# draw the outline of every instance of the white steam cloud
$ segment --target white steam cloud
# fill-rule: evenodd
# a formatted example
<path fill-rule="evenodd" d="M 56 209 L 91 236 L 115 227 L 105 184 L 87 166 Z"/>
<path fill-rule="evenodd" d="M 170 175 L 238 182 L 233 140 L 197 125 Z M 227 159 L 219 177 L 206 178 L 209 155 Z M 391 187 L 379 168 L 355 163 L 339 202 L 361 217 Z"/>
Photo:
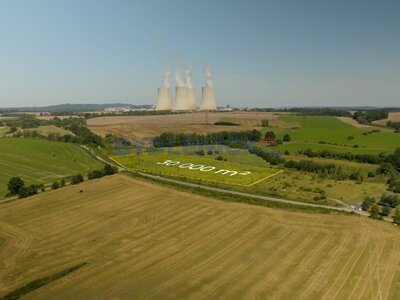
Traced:
<path fill-rule="evenodd" d="M 184 87 L 185 85 L 184 80 L 182 78 L 181 71 L 178 69 L 175 73 L 176 86 L 179 87 Z"/>
<path fill-rule="evenodd" d="M 192 79 L 192 68 L 189 64 L 188 66 L 186 66 L 185 70 L 186 82 L 186 86 L 189 88 L 193 88 Z"/>
<path fill-rule="evenodd" d="M 169 67 L 168 67 L 166 71 L 164 72 L 163 81 L 163 87 L 165 88 L 169 88 L 170 86 L 170 81 L 169 79 L 171 71 Z"/>
<path fill-rule="evenodd" d="M 213 87 L 214 83 L 213 84 L 212 74 L 209 66 L 205 66 L 206 80 L 206 86 Z"/>

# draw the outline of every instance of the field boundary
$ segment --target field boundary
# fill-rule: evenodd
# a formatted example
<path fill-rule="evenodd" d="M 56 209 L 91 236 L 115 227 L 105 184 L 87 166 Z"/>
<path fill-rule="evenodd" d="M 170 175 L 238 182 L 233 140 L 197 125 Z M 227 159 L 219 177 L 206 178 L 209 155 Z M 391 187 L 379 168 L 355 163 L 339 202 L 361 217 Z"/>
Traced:
<path fill-rule="evenodd" d="M 249 184 L 243 184 L 224 182 L 216 180 L 204 179 L 194 177 L 177 175 L 165 173 L 163 172 L 156 172 L 143 169 L 128 168 L 113 158 L 109 156 L 109 160 L 110 159 L 117 164 L 123 168 L 127 170 L 131 170 L 139 172 L 149 173 L 151 174 L 168 176 L 177 177 L 179 178 L 182 177 L 189 179 L 196 180 L 205 181 L 213 183 L 225 184 L 230 185 L 249 187 L 259 183 L 263 181 L 279 174 L 283 172 L 283 170 L 279 170 L 275 173 L 267 176 L 263 178 Z"/>

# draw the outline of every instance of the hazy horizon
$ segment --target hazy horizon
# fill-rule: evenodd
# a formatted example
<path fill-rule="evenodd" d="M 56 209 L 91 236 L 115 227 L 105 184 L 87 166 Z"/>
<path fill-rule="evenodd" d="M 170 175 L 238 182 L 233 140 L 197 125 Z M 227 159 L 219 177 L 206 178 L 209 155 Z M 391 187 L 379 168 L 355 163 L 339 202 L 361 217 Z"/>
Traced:
<path fill-rule="evenodd" d="M 3 1 L 0 16 L 0 107 L 34 107 L 71 103 L 111 103 L 118 102 L 139 105 L 156 103 L 156 88 L 161 86 L 163 73 L 169 64 L 174 71 L 190 64 L 193 68 L 193 80 L 199 102 L 201 86 L 205 83 L 204 64 L 210 65 L 214 75 L 216 100 L 219 106 L 229 105 L 243 107 L 362 106 L 398 107 L 400 102 L 400 34 L 399 1 L 338 1 L 327 3 L 316 1 L 257 1 L 233 3 L 229 1 L 95 1 L 40 1 Z M 171 75 L 171 88 L 176 83 Z"/>

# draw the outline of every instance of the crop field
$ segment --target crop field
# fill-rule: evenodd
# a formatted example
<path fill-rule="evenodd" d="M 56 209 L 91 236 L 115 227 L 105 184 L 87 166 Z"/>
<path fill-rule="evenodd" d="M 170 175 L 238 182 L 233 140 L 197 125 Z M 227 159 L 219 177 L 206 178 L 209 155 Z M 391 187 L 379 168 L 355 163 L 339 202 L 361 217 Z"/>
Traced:
<path fill-rule="evenodd" d="M 281 150 L 295 150 L 311 148 L 312 149 L 331 149 L 332 151 L 343 152 L 364 153 L 377 154 L 381 152 L 391 152 L 400 145 L 400 134 L 397 133 L 384 131 L 367 134 L 362 134 L 372 131 L 369 129 L 362 129 L 346 124 L 334 117 L 286 116 L 281 116 L 280 119 L 285 122 L 291 123 L 295 122 L 299 124 L 300 128 L 296 129 L 280 128 L 269 128 L 264 130 L 272 130 L 280 137 L 287 133 L 291 135 L 292 141 L 280 147 Z"/>
<path fill-rule="evenodd" d="M 6 194 L 8 180 L 14 176 L 19 176 L 28 184 L 50 183 L 56 179 L 78 173 L 85 175 L 90 170 L 97 169 L 102 166 L 100 163 L 92 158 L 77 146 L 71 144 L 29 139 L 17 138 L 2 138 L 0 142 L 0 198 Z"/>
<path fill-rule="evenodd" d="M 218 161 L 212 156 L 205 156 L 185 154 L 179 154 L 164 150 L 166 151 L 158 151 L 146 152 L 138 154 L 123 155 L 110 157 L 117 163 L 129 169 L 141 171 L 155 174 L 180 177 L 202 181 L 237 185 L 250 186 L 272 177 L 283 171 L 276 168 L 264 167 L 248 164 L 235 163 L 228 161 Z"/>
<path fill-rule="evenodd" d="M 82 184 L 44 193 L 25 200 L 0 205 L 0 236 L 3 240 L 0 249 L 0 298 L 40 278 L 54 278 L 45 285 L 27 294 L 28 299 L 164 299 L 168 298 L 189 299 L 243 298 L 300 299 L 400 299 L 400 231 L 392 225 L 364 218 L 351 216 L 308 214 L 221 201 L 203 197 L 119 175 L 114 175 Z M 60 279 L 49 277 L 74 266 L 82 266 Z"/>
<path fill-rule="evenodd" d="M 164 132 L 185 133 L 197 133 L 204 134 L 227 130 L 225 131 L 245 130 L 252 129 L 260 124 L 261 120 L 266 119 L 271 120 L 278 120 L 278 115 L 268 112 L 238 112 L 210 113 L 206 116 L 204 112 L 198 112 L 193 114 L 189 113 L 166 115 L 136 116 L 121 116 L 99 117 L 87 120 L 88 127 L 95 133 L 104 136 L 109 133 L 134 139 L 137 141 L 159 135 Z M 242 126 L 231 126 L 213 125 L 214 123 L 226 119 L 235 120 L 235 122 L 239 122 Z"/>
<path fill-rule="evenodd" d="M 372 122 L 375 124 L 379 125 L 384 126 L 386 125 L 388 121 L 396 122 L 400 122 L 400 112 L 390 112 L 387 119 L 379 120 Z"/>

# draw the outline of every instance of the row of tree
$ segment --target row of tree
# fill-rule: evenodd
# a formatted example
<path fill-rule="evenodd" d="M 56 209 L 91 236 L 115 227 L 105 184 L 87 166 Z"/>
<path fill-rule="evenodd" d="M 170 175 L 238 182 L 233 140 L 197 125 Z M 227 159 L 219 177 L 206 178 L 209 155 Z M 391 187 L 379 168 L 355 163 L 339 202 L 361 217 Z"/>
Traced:
<path fill-rule="evenodd" d="M 383 194 L 378 202 L 376 200 L 374 197 L 367 196 L 363 201 L 361 205 L 362 209 L 370 212 L 370 217 L 374 219 L 382 219 L 385 217 L 390 215 L 392 209 L 396 209 L 393 218 L 393 222 L 400 225 L 400 213 L 399 209 L 400 201 L 400 196 L 391 194 Z"/>
<path fill-rule="evenodd" d="M 7 196 L 13 196 L 17 195 L 19 198 L 23 198 L 37 194 L 39 190 L 45 191 L 44 184 L 36 185 L 32 185 L 26 186 L 24 181 L 19 177 L 11 177 L 8 183 L 8 192 Z M 88 174 L 88 179 L 92 179 L 99 178 L 106 176 L 112 175 L 118 172 L 117 168 L 108 164 L 106 164 L 102 169 L 90 171 Z M 75 185 L 84 182 L 84 178 L 82 174 L 78 174 L 70 176 L 70 184 Z M 66 185 L 66 181 L 63 177 L 60 181 L 54 181 L 51 186 L 52 189 L 57 189 Z"/>
<path fill-rule="evenodd" d="M 363 124 L 369 124 L 374 121 L 388 118 L 388 110 L 380 109 L 375 110 L 357 111 L 353 114 L 352 118 L 356 120 L 358 123 Z"/>
<path fill-rule="evenodd" d="M 254 129 L 252 130 L 235 132 L 231 132 L 225 131 L 207 134 L 183 134 L 185 133 L 178 134 L 170 132 L 163 133 L 153 139 L 153 144 L 155 148 L 164 147 L 184 146 L 199 145 L 210 145 L 221 144 L 228 145 L 232 142 L 236 141 L 249 142 L 256 142 L 260 141 L 261 137 L 261 131 Z"/>
<path fill-rule="evenodd" d="M 344 170 L 336 165 L 332 163 L 318 163 L 311 160 L 302 160 L 298 161 L 290 160 L 283 165 L 287 168 L 291 168 L 295 169 L 299 171 L 315 173 L 323 177 L 328 177 L 337 180 L 345 180 L 349 179 L 360 183 L 364 180 L 364 176 L 361 170 L 354 170 L 350 172 Z"/>

